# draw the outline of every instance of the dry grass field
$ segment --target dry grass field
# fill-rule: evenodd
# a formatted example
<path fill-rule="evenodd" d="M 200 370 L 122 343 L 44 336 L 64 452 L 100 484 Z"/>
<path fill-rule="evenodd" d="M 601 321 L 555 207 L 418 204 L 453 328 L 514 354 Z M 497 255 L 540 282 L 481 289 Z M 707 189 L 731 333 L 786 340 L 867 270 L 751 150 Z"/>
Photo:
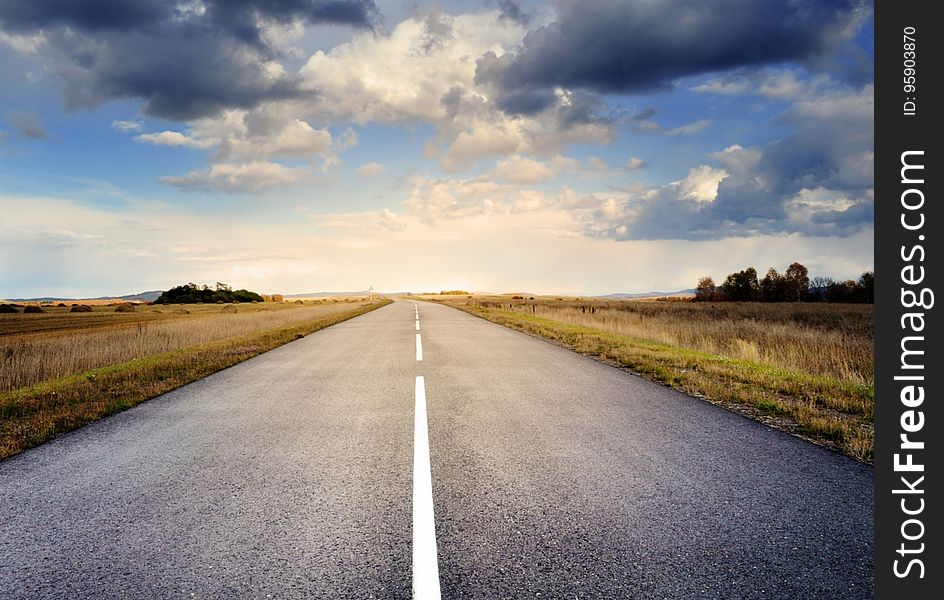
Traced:
<path fill-rule="evenodd" d="M 651 378 L 843 452 L 861 460 L 870 461 L 873 453 L 872 417 L 874 401 L 873 306 L 811 303 L 711 303 L 518 297 L 507 295 L 462 297 L 429 296 L 425 299 L 447 303 L 492 321 L 548 338 L 578 351 L 623 366 Z"/>
<path fill-rule="evenodd" d="M 87 313 L 70 313 L 68 308 L 47 308 L 45 314 L 0 315 L 0 393 L 97 368 L 186 347 L 282 327 L 348 311 L 352 305 L 360 306 L 365 300 L 356 299 L 303 304 L 277 303 L 226 305 L 189 305 L 137 306 L 132 313 L 115 312 L 115 307 L 97 306 Z"/>
<path fill-rule="evenodd" d="M 0 459 L 98 419 L 119 411 L 312 332 L 385 305 L 388 299 L 369 303 L 366 298 L 344 298 L 313 301 L 227 305 L 137 305 L 132 312 L 120 312 L 117 305 L 98 303 L 88 312 L 70 312 L 72 307 L 43 307 L 45 313 L 0 314 Z"/>

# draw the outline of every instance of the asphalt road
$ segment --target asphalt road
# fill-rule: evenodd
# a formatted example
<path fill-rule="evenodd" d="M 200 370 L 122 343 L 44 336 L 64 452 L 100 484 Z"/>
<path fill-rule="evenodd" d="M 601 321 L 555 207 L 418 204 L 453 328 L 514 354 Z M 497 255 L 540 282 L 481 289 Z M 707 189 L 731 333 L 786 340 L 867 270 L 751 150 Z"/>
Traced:
<path fill-rule="evenodd" d="M 630 374 L 446 307 L 423 303 L 399 302 L 299 340 L 0 463 L 0 598 L 405 598 L 441 592 L 443 598 L 858 598 L 872 593 L 872 468 Z M 418 409 L 425 391 L 428 434 Z"/>

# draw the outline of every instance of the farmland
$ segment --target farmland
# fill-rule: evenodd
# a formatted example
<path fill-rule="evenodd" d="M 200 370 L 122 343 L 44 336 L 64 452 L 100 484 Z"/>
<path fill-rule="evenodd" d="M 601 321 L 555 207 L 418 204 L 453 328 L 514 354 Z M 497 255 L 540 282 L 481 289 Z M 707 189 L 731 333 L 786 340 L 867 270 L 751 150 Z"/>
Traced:
<path fill-rule="evenodd" d="M 384 305 L 387 301 L 369 303 L 364 297 L 276 303 L 214 304 L 159 306 L 137 305 L 127 312 L 118 312 L 118 305 L 95 303 L 88 312 L 72 312 L 72 306 L 45 306 L 42 313 L 0 313 L 0 459 L 99 418 L 121 410 L 317 330 Z"/>
<path fill-rule="evenodd" d="M 538 297 L 476 295 L 472 296 L 426 296 L 430 300 L 446 303 L 486 319 L 557 342 L 573 350 L 598 358 L 837 450 L 861 460 L 870 461 L 873 453 L 874 362 L 873 357 L 873 306 L 811 303 L 698 303 L 683 301 L 637 301 Z"/>

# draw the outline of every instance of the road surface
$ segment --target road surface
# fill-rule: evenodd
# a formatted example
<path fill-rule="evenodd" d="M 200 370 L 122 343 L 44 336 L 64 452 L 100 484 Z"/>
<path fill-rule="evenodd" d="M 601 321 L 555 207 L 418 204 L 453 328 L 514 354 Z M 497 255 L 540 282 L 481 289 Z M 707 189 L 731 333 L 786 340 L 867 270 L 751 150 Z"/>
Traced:
<path fill-rule="evenodd" d="M 0 463 L 0 598 L 14 598 L 556 598 L 861 598 L 872 594 L 872 468 L 708 404 L 539 340 L 444 306 L 401 301 L 313 334 Z"/>

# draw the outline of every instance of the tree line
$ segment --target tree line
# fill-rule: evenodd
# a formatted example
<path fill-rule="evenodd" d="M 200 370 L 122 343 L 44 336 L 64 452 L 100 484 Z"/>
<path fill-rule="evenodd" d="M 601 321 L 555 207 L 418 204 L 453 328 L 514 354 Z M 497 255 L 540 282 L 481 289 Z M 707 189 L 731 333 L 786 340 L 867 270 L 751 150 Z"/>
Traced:
<path fill-rule="evenodd" d="M 196 303 L 222 303 L 263 301 L 263 297 L 256 293 L 244 289 L 232 290 L 230 286 L 224 283 L 217 282 L 215 289 L 205 285 L 200 286 L 194 283 L 188 283 L 184 285 L 174 287 L 162 293 L 154 302 L 155 304 Z"/>
<path fill-rule="evenodd" d="M 749 267 L 741 271 L 729 274 L 721 285 L 716 285 L 711 277 L 702 277 L 696 287 L 695 301 L 736 301 L 870 303 L 874 303 L 874 273 L 870 271 L 865 272 L 856 280 L 836 281 L 829 277 L 818 277 L 810 278 L 806 267 L 798 262 L 793 262 L 782 275 L 775 268 L 770 268 L 765 276 L 759 280 L 755 267 Z"/>

